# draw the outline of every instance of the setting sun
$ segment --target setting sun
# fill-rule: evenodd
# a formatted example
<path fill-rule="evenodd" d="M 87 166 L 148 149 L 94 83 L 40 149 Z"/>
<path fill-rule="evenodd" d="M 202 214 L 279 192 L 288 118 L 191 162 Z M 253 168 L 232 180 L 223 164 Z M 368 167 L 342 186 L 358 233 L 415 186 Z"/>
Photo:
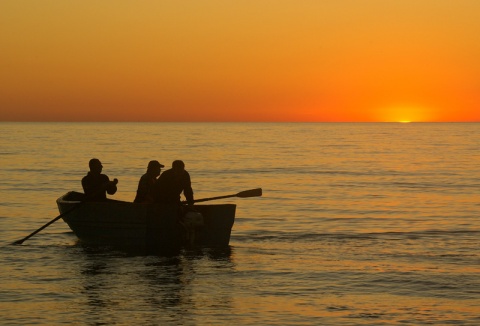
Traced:
<path fill-rule="evenodd" d="M 408 105 L 395 105 L 380 110 L 378 115 L 379 121 L 384 122 L 398 122 L 402 123 L 419 122 L 423 122 L 435 120 L 435 117 L 431 113 L 432 110 L 422 106 Z"/>

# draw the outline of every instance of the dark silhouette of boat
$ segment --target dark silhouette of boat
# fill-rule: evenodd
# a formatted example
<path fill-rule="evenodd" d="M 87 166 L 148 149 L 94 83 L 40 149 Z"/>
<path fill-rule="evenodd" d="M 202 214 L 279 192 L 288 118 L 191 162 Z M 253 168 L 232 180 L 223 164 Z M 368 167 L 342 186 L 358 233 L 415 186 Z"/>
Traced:
<path fill-rule="evenodd" d="M 186 245 L 197 245 L 213 247 L 229 246 L 231 230 L 234 223 L 236 204 L 195 205 L 195 209 L 203 215 L 203 222 L 187 232 L 185 226 L 178 222 L 178 205 L 144 204 L 108 199 L 102 202 L 93 202 L 85 201 L 85 194 L 71 191 L 58 198 L 56 202 L 63 219 L 79 239 L 86 243 L 148 248 L 170 248 Z"/>

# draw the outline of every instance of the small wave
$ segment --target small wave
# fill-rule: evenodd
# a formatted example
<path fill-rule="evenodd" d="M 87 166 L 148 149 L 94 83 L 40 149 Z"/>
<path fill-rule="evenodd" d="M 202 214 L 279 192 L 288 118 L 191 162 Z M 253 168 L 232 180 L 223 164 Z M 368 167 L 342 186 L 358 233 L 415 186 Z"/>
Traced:
<path fill-rule="evenodd" d="M 402 296 L 418 296 L 420 292 L 422 296 L 427 297 L 444 298 L 462 300 L 470 300 L 478 297 L 478 291 L 465 291 L 465 289 L 475 287 L 475 275 L 464 275 L 461 281 L 457 280 L 457 275 L 444 275 L 432 278 L 430 273 L 419 271 L 413 272 L 390 272 L 371 274 L 358 273 L 352 276 L 350 283 L 352 290 L 376 292 L 390 292 Z"/>
<path fill-rule="evenodd" d="M 463 235 L 471 236 L 475 237 L 480 235 L 480 230 L 425 230 L 423 231 L 393 232 L 350 233 L 338 233 L 334 232 L 330 233 L 316 233 L 294 232 L 280 232 L 282 231 L 268 232 L 263 231 L 260 233 L 250 232 L 247 234 L 240 234 L 234 235 L 236 239 L 247 242 L 257 241 L 262 242 L 268 241 L 289 242 L 294 242 L 301 241 L 305 242 L 329 239 L 348 240 L 348 239 L 357 240 L 386 239 L 390 239 L 390 240 L 431 238 L 435 237 L 440 238 L 449 238 L 454 236 Z"/>

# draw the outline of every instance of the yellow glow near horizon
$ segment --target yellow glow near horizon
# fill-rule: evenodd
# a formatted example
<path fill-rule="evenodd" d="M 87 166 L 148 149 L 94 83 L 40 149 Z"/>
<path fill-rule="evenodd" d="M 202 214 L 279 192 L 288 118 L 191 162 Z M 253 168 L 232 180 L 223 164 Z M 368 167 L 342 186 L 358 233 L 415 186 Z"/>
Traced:
<path fill-rule="evenodd" d="M 432 110 L 422 106 L 406 105 L 399 105 L 385 108 L 380 110 L 379 115 L 379 121 L 386 122 L 398 122 L 402 123 L 419 122 L 434 121 L 435 117 L 431 114 Z"/>

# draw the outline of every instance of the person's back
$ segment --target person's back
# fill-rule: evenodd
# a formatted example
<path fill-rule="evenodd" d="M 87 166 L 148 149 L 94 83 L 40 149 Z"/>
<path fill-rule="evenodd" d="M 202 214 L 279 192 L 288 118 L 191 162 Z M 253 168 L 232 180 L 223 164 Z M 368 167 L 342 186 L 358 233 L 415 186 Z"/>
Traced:
<path fill-rule="evenodd" d="M 140 178 L 138 185 L 136 196 L 134 200 L 135 203 L 150 203 L 154 201 L 153 194 L 153 189 L 161 170 L 165 166 L 156 161 L 150 161 L 147 168 L 147 172 Z"/>
<path fill-rule="evenodd" d="M 99 160 L 94 158 L 89 161 L 89 166 L 90 170 L 86 176 L 82 178 L 81 182 L 86 196 L 86 200 L 91 201 L 105 201 L 107 197 L 106 198 L 106 193 L 112 195 L 116 193 L 117 189 L 116 185 L 119 180 L 115 179 L 111 182 L 106 174 L 101 174 L 103 166 Z"/>
<path fill-rule="evenodd" d="M 180 204 L 181 199 L 180 198 L 181 193 L 183 192 L 189 205 L 193 205 L 193 191 L 191 185 L 191 181 L 189 173 L 184 168 L 184 162 L 177 160 L 172 163 L 172 168 L 163 172 L 161 176 L 158 179 L 155 185 L 155 201 L 157 202 L 169 204 Z"/>

